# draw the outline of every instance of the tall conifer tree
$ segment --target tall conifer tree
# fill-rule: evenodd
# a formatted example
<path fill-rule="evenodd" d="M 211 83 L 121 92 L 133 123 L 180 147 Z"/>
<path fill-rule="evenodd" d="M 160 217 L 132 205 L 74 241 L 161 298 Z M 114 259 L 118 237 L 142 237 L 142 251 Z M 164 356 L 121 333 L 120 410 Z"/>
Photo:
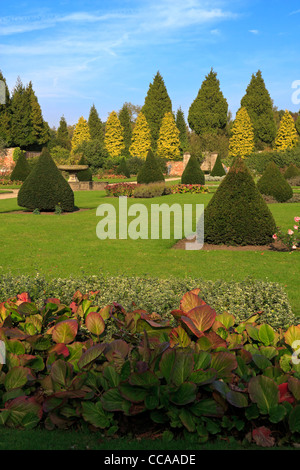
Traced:
<path fill-rule="evenodd" d="M 137 118 L 135 126 L 133 130 L 132 137 L 132 142 L 130 148 L 130 153 L 133 157 L 137 157 L 146 159 L 148 152 L 151 147 L 151 132 L 146 119 L 145 115 L 141 111 Z"/>
<path fill-rule="evenodd" d="M 235 157 L 239 156 L 244 159 L 246 156 L 250 155 L 254 148 L 254 133 L 252 124 L 248 113 L 245 107 L 241 107 L 237 113 L 236 118 L 231 129 L 231 136 L 229 142 L 229 155 Z"/>
<path fill-rule="evenodd" d="M 117 157 L 121 156 L 123 151 L 125 147 L 124 142 L 123 132 L 123 128 L 118 117 L 116 112 L 112 111 L 109 115 L 106 123 L 104 143 L 105 143 L 105 147 L 111 158 L 112 157 Z"/>
<path fill-rule="evenodd" d="M 30 114 L 31 126 L 31 134 L 28 138 L 30 139 L 30 144 L 37 145 L 41 146 L 46 144 L 50 138 L 50 132 L 48 124 L 44 120 L 42 114 L 41 108 L 32 86 L 31 80 L 26 88 L 26 94 L 27 94 L 31 110 Z"/>
<path fill-rule="evenodd" d="M 7 148 L 11 144 L 12 140 L 10 125 L 11 125 L 11 111 L 10 106 L 11 102 L 9 90 L 5 78 L 0 70 L 0 79 L 3 84 L 4 82 L 4 103 L 0 104 L 0 139 Z"/>
<path fill-rule="evenodd" d="M 60 120 L 59 126 L 57 130 L 56 136 L 58 145 L 69 150 L 71 148 L 71 144 L 69 136 L 68 128 L 66 120 L 64 116 L 62 116 Z"/>
<path fill-rule="evenodd" d="M 81 116 L 78 121 L 74 130 L 71 144 L 72 146 L 72 151 L 74 152 L 79 145 L 90 140 L 90 136 L 89 127 L 87 121 L 83 118 L 85 117 Z"/>
<path fill-rule="evenodd" d="M 119 113 L 119 119 L 121 124 L 123 128 L 123 133 L 124 143 L 125 147 L 123 153 L 126 157 L 129 157 L 130 155 L 129 149 L 131 144 L 132 134 L 132 127 L 130 117 L 130 113 L 128 107 L 124 104 Z"/>
<path fill-rule="evenodd" d="M 89 130 L 90 132 L 90 136 L 92 140 L 99 140 L 104 143 L 104 134 L 103 125 L 96 108 L 94 104 L 93 104 L 90 110 L 88 121 Z"/>
<path fill-rule="evenodd" d="M 180 158 L 180 148 L 179 131 L 176 125 L 174 117 L 172 112 L 167 112 L 163 118 L 157 143 L 157 156 L 168 159 L 175 160 Z"/>
<path fill-rule="evenodd" d="M 224 97 L 220 87 L 220 83 L 217 77 L 217 73 L 211 70 L 203 82 L 196 98 L 190 106 L 188 116 L 188 122 L 190 127 L 197 135 L 201 135 L 205 133 L 217 133 L 225 129 L 227 124 L 228 106 L 227 100 Z"/>
<path fill-rule="evenodd" d="M 166 112 L 172 111 L 172 105 L 171 100 L 169 96 L 162 76 L 159 71 L 158 71 L 149 87 L 142 110 L 141 110 L 145 116 L 151 131 L 151 141 L 152 149 L 156 151 L 156 147 L 162 120 Z"/>
<path fill-rule="evenodd" d="M 288 110 L 286 110 L 281 120 L 279 128 L 276 137 L 275 141 L 275 145 L 277 150 L 287 150 L 291 149 L 295 147 L 299 139 L 295 126 L 294 120 Z"/>
<path fill-rule="evenodd" d="M 246 90 L 246 93 L 241 101 L 241 106 L 246 108 L 251 120 L 254 130 L 254 134 L 256 145 L 260 141 L 264 144 L 271 145 L 276 137 L 276 125 L 273 110 L 273 104 L 269 93 L 266 87 L 260 70 L 255 75 L 253 74 L 250 82 Z"/>
<path fill-rule="evenodd" d="M 11 105 L 11 126 L 13 145 L 23 148 L 26 147 L 32 143 L 31 138 L 32 127 L 31 120 L 31 108 L 29 96 L 19 76 L 13 91 Z"/>
<path fill-rule="evenodd" d="M 184 113 L 180 107 L 177 111 L 176 116 L 176 125 L 179 131 L 180 149 L 181 153 L 183 154 L 186 150 L 188 146 L 188 140 L 187 127 L 184 116 Z"/>

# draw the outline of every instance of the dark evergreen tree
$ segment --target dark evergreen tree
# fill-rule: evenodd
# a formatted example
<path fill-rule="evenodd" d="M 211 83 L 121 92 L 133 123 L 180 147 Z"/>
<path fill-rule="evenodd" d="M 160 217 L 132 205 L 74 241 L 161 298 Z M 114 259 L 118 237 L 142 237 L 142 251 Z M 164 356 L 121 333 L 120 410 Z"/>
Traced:
<path fill-rule="evenodd" d="M 9 90 L 7 85 L 6 80 L 1 71 L 0 72 L 0 80 L 4 85 L 4 93 L 3 100 L 0 101 L 0 139 L 3 144 L 7 147 L 11 146 L 12 141 L 11 130 L 11 102 Z"/>
<path fill-rule="evenodd" d="M 24 182 L 19 191 L 17 200 L 19 206 L 32 210 L 38 209 L 41 211 L 54 211 L 56 206 L 60 205 L 61 209 L 66 212 L 71 212 L 75 210 L 74 203 L 74 194 L 70 186 L 56 166 L 47 148 L 44 148 L 36 164 L 29 175 Z"/>
<path fill-rule="evenodd" d="M 124 104 L 119 113 L 119 118 L 120 122 L 123 127 L 123 135 L 125 147 L 123 151 L 123 154 L 127 157 L 131 156 L 130 155 L 129 149 L 131 145 L 132 133 L 132 126 L 130 118 L 130 113 L 128 108 L 126 104 Z"/>
<path fill-rule="evenodd" d="M 66 149 L 70 150 L 71 148 L 71 140 L 70 140 L 68 128 L 66 120 L 64 116 L 62 116 L 60 120 L 59 126 L 56 133 L 56 141 L 57 145 Z"/>
<path fill-rule="evenodd" d="M 241 101 L 241 106 L 245 107 L 250 117 L 253 127 L 256 146 L 260 141 L 264 144 L 271 145 L 275 138 L 277 130 L 274 116 L 272 100 L 264 82 L 260 69 L 255 75 L 253 74 L 244 96 Z"/>
<path fill-rule="evenodd" d="M 29 144 L 40 146 L 45 145 L 50 139 L 50 130 L 48 124 L 44 120 L 42 114 L 41 108 L 38 102 L 38 100 L 32 87 L 32 83 L 31 80 L 26 88 L 25 92 L 28 97 L 29 102 L 31 111 L 30 113 L 31 127 L 31 134 L 28 138 Z"/>
<path fill-rule="evenodd" d="M 188 139 L 187 126 L 185 121 L 184 114 L 181 108 L 181 107 L 177 110 L 176 117 L 176 125 L 179 131 L 180 149 L 182 155 L 187 149 L 188 145 Z"/>
<path fill-rule="evenodd" d="M 26 158 L 25 153 L 24 151 L 21 151 L 19 157 L 13 170 L 10 176 L 10 180 L 13 181 L 20 181 L 24 182 L 30 173 L 30 167 Z"/>
<path fill-rule="evenodd" d="M 137 184 L 147 184 L 151 183 L 164 181 L 164 177 L 161 168 L 152 151 L 153 150 L 149 150 L 143 167 L 139 171 L 137 177 Z"/>
<path fill-rule="evenodd" d="M 31 109 L 29 97 L 23 84 L 19 76 L 16 85 L 13 91 L 11 103 L 11 124 L 12 138 L 14 146 L 17 146 L 22 148 L 26 147 L 32 143 L 31 138 L 32 127 L 31 122 Z"/>
<path fill-rule="evenodd" d="M 90 134 L 91 140 L 98 140 L 102 142 L 104 142 L 104 129 L 103 124 L 100 118 L 96 109 L 95 105 L 93 104 L 90 110 L 88 121 L 88 123 Z"/>
<path fill-rule="evenodd" d="M 257 187 L 261 194 L 273 197 L 276 201 L 281 202 L 285 202 L 293 197 L 293 192 L 292 188 L 287 181 L 284 176 L 280 171 L 276 164 L 272 160 L 267 166 L 264 172 L 258 182 Z"/>
<path fill-rule="evenodd" d="M 276 231 L 276 224 L 272 214 L 262 196 L 259 192 L 251 175 L 244 162 L 241 158 L 236 158 L 227 175 L 221 183 L 204 211 L 204 222 L 205 242 L 210 244 L 241 245 L 265 245 L 272 242 L 272 236 Z"/>
<path fill-rule="evenodd" d="M 191 155 L 181 177 L 181 183 L 184 184 L 197 184 L 204 185 L 205 183 L 205 176 L 202 170 L 201 170 L 199 162 L 195 155 Z"/>
<path fill-rule="evenodd" d="M 293 178 L 299 176 L 300 176 L 300 170 L 296 165 L 292 164 L 287 168 L 287 169 L 284 174 L 285 179 L 289 180 L 287 179 Z"/>
<path fill-rule="evenodd" d="M 91 171 L 90 168 L 85 169 L 87 170 L 79 171 L 77 174 L 77 176 L 78 180 L 83 182 L 86 181 L 91 181 L 93 180 L 93 176 Z M 78 165 L 87 165 L 86 159 L 83 155 L 79 160 Z"/>
<path fill-rule="evenodd" d="M 222 164 L 222 162 L 220 157 L 218 154 L 216 161 L 212 170 L 210 174 L 210 175 L 214 177 L 217 176 L 221 177 L 226 175 L 226 173 Z"/>
<path fill-rule="evenodd" d="M 148 124 L 150 128 L 151 134 L 152 150 L 155 151 L 161 125 L 162 120 L 166 112 L 172 112 L 172 105 L 171 100 L 169 96 L 163 79 L 160 73 L 158 71 L 154 78 L 153 83 L 150 83 L 149 87 L 142 110 L 141 110 L 146 118 Z"/>
<path fill-rule="evenodd" d="M 228 104 L 220 88 L 220 83 L 217 77 L 217 73 L 211 70 L 203 82 L 196 98 L 190 106 L 188 116 L 188 122 L 190 127 L 198 136 L 206 133 L 217 133 L 225 129 L 227 125 L 228 115 Z"/>
<path fill-rule="evenodd" d="M 123 157 L 120 163 L 117 168 L 117 173 L 118 175 L 122 175 L 126 177 L 126 178 L 130 178 L 130 172 L 126 162 L 126 159 L 124 158 Z"/>

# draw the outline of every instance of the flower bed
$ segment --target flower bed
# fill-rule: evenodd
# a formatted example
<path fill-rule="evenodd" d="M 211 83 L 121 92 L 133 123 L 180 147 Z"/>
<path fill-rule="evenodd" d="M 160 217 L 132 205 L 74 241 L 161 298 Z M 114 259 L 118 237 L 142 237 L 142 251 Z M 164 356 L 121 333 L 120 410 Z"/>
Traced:
<path fill-rule="evenodd" d="M 47 298 L 41 309 L 24 293 L 0 305 L 0 337 L 6 348 L 6 364 L 0 365 L 0 422 L 3 426 L 29 428 L 41 425 L 48 429 L 60 428 L 65 429 L 87 423 L 94 429 L 101 429 L 108 437 L 115 434 L 124 435 L 138 423 L 146 429 L 160 430 L 181 437 L 191 433 L 201 443 L 219 436 L 226 438 L 233 436 L 239 441 L 255 442 L 259 445 L 291 444 L 299 441 L 300 425 L 300 367 L 295 344 L 300 338 L 300 325 L 277 332 L 267 324 L 257 325 L 258 314 L 237 325 L 235 317 L 225 312 L 219 315 L 199 297 L 199 288 L 184 294 L 176 310 L 171 312 L 176 324 L 172 326 L 158 314 L 138 309 L 127 311 L 119 304 L 113 303 L 102 308 L 94 304 L 96 292 L 84 295 L 76 291 L 70 305 L 62 304 L 58 298 Z M 102 342 L 108 322 L 113 322 L 118 330 L 111 342 Z"/>
<path fill-rule="evenodd" d="M 293 230 L 291 229 L 288 230 L 287 233 L 283 233 L 279 228 L 278 232 L 273 235 L 273 239 L 276 241 L 277 240 L 282 242 L 290 251 L 295 250 L 300 247 L 300 232 L 299 227 L 300 217 L 294 217 L 294 223 Z"/>
<path fill-rule="evenodd" d="M 197 184 L 180 184 L 172 186 L 172 193 L 175 194 L 180 194 L 189 193 L 193 194 L 208 193 L 209 189 L 205 186 Z"/>
<path fill-rule="evenodd" d="M 132 183 L 116 183 L 114 184 L 106 185 L 104 189 L 105 189 L 107 195 L 111 197 L 118 197 L 122 196 L 133 197 L 134 190 L 136 189 L 137 185 L 138 184 Z"/>

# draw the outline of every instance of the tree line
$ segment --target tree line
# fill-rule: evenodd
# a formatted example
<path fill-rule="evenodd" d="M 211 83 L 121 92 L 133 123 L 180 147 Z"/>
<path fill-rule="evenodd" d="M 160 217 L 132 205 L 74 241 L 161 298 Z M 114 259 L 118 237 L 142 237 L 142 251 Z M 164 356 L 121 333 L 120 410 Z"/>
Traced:
<path fill-rule="evenodd" d="M 234 121 L 229 110 L 228 103 L 222 92 L 216 72 L 212 68 L 203 81 L 196 97 L 189 108 L 187 122 L 181 107 L 175 113 L 172 109 L 172 103 L 162 76 L 158 71 L 149 87 L 143 106 L 136 106 L 131 103 L 125 103 L 119 112 L 111 111 L 106 122 L 102 122 L 93 103 L 87 121 L 82 115 L 75 126 L 69 126 L 62 115 L 57 129 L 50 129 L 48 124 L 44 121 L 41 109 L 31 83 L 24 87 L 19 77 L 11 96 L 2 73 L 0 79 L 5 82 L 6 90 L 6 105 L 0 105 L 0 140 L 3 146 L 15 146 L 24 149 L 38 149 L 47 145 L 54 159 L 59 163 L 67 161 L 75 162 L 84 155 L 88 163 L 95 167 L 101 167 L 106 160 L 117 160 L 122 157 L 145 159 L 150 147 L 157 157 L 169 160 L 179 160 L 186 149 L 201 159 L 202 151 L 217 151 L 222 157 L 239 155 L 244 157 L 256 150 L 275 149 L 282 150 L 293 148 L 299 142 L 300 126 L 300 114 L 295 114 L 275 108 L 260 71 L 253 75 L 240 104 Z"/>

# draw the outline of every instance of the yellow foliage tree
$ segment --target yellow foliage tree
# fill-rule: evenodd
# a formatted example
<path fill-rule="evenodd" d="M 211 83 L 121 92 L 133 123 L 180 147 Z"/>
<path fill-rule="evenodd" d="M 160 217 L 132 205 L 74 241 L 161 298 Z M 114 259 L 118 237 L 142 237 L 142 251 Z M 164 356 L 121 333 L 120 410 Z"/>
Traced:
<path fill-rule="evenodd" d="M 180 133 L 178 129 L 172 112 L 166 112 L 162 120 L 160 129 L 159 136 L 157 143 L 157 156 L 165 158 L 171 160 L 180 158 L 180 141 L 179 137 Z"/>
<path fill-rule="evenodd" d="M 298 136 L 294 121 L 291 115 L 288 110 L 286 110 L 281 120 L 277 133 L 275 141 L 275 146 L 277 150 L 284 150 L 291 149 L 296 146 L 298 140 Z"/>
<path fill-rule="evenodd" d="M 84 118 L 85 117 L 81 116 L 78 121 L 78 122 L 75 127 L 71 143 L 72 153 L 76 150 L 79 145 L 86 141 L 88 141 L 91 139 L 90 134 L 88 123 Z"/>
<path fill-rule="evenodd" d="M 121 156 L 122 152 L 125 148 L 123 132 L 123 127 L 121 124 L 117 114 L 114 110 L 109 115 L 106 123 L 105 132 L 104 143 L 107 151 L 112 158 Z"/>
<path fill-rule="evenodd" d="M 231 132 L 231 136 L 229 142 L 229 155 L 235 157 L 239 156 L 244 159 L 246 156 L 250 155 L 254 148 L 254 132 L 250 117 L 245 107 L 241 107 L 237 113 L 236 118 L 233 124 Z"/>
<path fill-rule="evenodd" d="M 137 157 L 141 158 L 146 159 L 148 151 L 151 147 L 151 132 L 145 116 L 143 112 L 140 112 L 138 115 L 135 126 L 132 133 L 132 141 L 131 145 L 129 149 L 131 155 Z"/>

